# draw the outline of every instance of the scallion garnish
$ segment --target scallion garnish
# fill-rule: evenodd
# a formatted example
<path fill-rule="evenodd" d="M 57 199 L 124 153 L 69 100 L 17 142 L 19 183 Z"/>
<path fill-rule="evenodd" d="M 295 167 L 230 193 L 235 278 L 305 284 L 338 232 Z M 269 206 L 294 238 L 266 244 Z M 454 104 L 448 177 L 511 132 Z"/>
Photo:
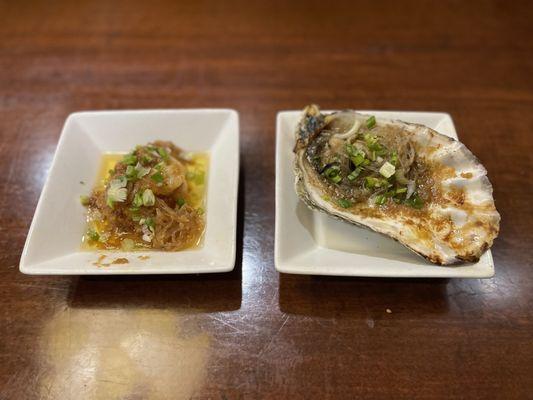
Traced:
<path fill-rule="evenodd" d="M 162 173 L 159 171 L 158 171 L 152 175 L 151 178 L 154 181 L 159 184 L 163 182 L 164 179 Z"/>
<path fill-rule="evenodd" d="M 126 175 L 127 179 L 133 181 L 137 180 L 137 171 L 133 165 L 128 165 L 126 169 Z"/>
<path fill-rule="evenodd" d="M 421 199 L 415 192 L 410 198 L 405 200 L 404 203 L 407 205 L 416 209 L 420 209 L 423 207 L 424 203 L 423 199 Z"/>
<path fill-rule="evenodd" d="M 128 154 L 123 157 L 123 162 L 127 165 L 135 165 L 137 162 L 137 157 L 135 154 L 131 153 Z"/>
<path fill-rule="evenodd" d="M 155 196 L 151 189 L 145 189 L 142 195 L 142 202 L 144 206 L 151 206 L 155 205 Z"/>
<path fill-rule="evenodd" d="M 139 192 L 138 191 L 135 195 L 133 200 L 132 205 L 137 208 L 141 207 L 143 205 L 143 201 L 142 194 Z"/>
<path fill-rule="evenodd" d="M 143 167 L 141 163 L 138 162 L 135 167 L 136 175 L 139 180 L 150 172 L 150 168 L 146 167 Z"/>
<path fill-rule="evenodd" d="M 350 181 L 354 181 L 360 174 L 362 170 L 362 167 L 358 166 L 360 167 L 355 168 L 355 170 L 350 173 L 347 177 Z"/>
<path fill-rule="evenodd" d="M 390 162 L 396 167 L 398 166 L 399 159 L 398 158 L 397 152 L 393 151 L 395 152 L 392 152 L 391 158 Z"/>
<path fill-rule="evenodd" d="M 88 206 L 90 201 L 90 198 L 88 196 L 84 195 L 83 195 L 81 196 L 80 197 L 80 201 L 83 206 Z"/>
<path fill-rule="evenodd" d="M 346 151 L 349 156 L 354 156 L 356 150 L 354 146 L 348 143 L 347 145 L 346 143 Z"/>
<path fill-rule="evenodd" d="M 387 179 L 394 175 L 396 169 L 394 165 L 388 162 L 385 162 L 381 167 L 379 170 L 379 173 Z"/>
<path fill-rule="evenodd" d="M 342 181 L 342 177 L 340 174 L 340 167 L 336 165 L 335 165 L 326 169 L 323 174 L 332 182 L 336 184 Z"/>
<path fill-rule="evenodd" d="M 381 205 L 385 204 L 387 197 L 384 195 L 378 195 L 377 197 L 376 195 L 375 202 L 376 204 Z"/>
<path fill-rule="evenodd" d="M 154 228 L 155 226 L 155 220 L 154 222 L 153 218 L 149 217 L 145 219 L 144 224 L 149 227 Z"/>
<path fill-rule="evenodd" d="M 380 188 L 385 186 L 389 183 L 384 179 L 372 177 L 366 177 L 365 180 L 365 185 L 366 187 L 371 189 Z"/>
<path fill-rule="evenodd" d="M 159 147 L 158 146 L 157 151 L 158 153 L 164 161 L 167 161 L 169 157 L 169 155 L 165 148 Z"/>
<path fill-rule="evenodd" d="M 369 129 L 373 128 L 376 124 L 376 121 L 375 116 L 370 116 L 366 121 L 366 125 L 368 129 Z"/>
<path fill-rule="evenodd" d="M 178 198 L 176 201 L 176 202 L 180 209 L 183 205 L 185 205 L 186 202 L 185 199 L 181 198 Z"/>
<path fill-rule="evenodd" d="M 89 240 L 94 241 L 98 241 L 100 238 L 100 236 L 98 232 L 93 229 L 89 229 L 86 234 Z"/>
<path fill-rule="evenodd" d="M 353 164 L 357 167 L 362 164 L 365 160 L 366 156 L 364 152 L 363 151 L 358 149 L 354 149 L 353 146 L 350 146 L 350 152 L 348 153 Z"/>
<path fill-rule="evenodd" d="M 330 179 L 333 183 L 337 184 L 342 181 L 342 177 L 339 175 L 335 175 L 337 176 L 330 177 Z"/>
<path fill-rule="evenodd" d="M 127 197 L 127 180 L 125 176 L 120 176 L 110 181 L 109 186 L 107 190 L 107 195 L 106 202 L 109 207 L 113 208 L 114 202 L 124 202 Z"/>
<path fill-rule="evenodd" d="M 339 205 L 344 208 L 348 208 L 352 206 L 352 204 L 349 200 L 343 199 L 339 199 L 338 202 Z"/>

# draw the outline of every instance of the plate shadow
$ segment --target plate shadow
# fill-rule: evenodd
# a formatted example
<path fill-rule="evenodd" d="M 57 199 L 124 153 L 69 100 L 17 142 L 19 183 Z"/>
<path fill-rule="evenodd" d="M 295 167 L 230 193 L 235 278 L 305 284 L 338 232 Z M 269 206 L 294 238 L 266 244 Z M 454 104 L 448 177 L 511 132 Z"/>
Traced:
<path fill-rule="evenodd" d="M 241 166 L 239 173 L 239 181 L 237 219 L 236 258 L 235 267 L 231 272 L 214 274 L 160 275 L 100 276 L 82 276 L 74 279 L 71 284 L 68 299 L 68 306 L 75 308 L 144 308 L 187 310 L 193 312 L 217 312 L 238 310 L 241 306 L 242 292 L 243 231 L 245 194 L 245 172 Z"/>

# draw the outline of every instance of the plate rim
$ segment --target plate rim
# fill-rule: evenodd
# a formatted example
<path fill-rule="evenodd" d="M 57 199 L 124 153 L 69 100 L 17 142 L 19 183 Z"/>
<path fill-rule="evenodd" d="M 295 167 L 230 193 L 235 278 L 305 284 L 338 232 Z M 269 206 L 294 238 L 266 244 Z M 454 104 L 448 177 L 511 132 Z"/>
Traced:
<path fill-rule="evenodd" d="M 219 273 L 233 271 L 236 261 L 238 201 L 240 161 L 240 116 L 237 110 L 230 108 L 173 108 L 169 109 L 157 108 L 155 109 L 122 109 L 86 110 L 74 111 L 68 114 L 63 123 L 50 165 L 36 205 L 21 254 L 19 262 L 19 272 L 28 275 L 68 276 L 89 275 L 169 275 L 192 274 Z M 227 113 L 229 120 L 233 118 L 234 129 L 229 130 L 235 147 L 235 157 L 231 158 L 231 167 L 235 182 L 232 189 L 231 195 L 235 199 L 231 217 L 231 233 L 226 237 L 231 248 L 226 259 L 212 266 L 207 263 L 198 263 L 198 268 L 193 271 L 173 270 L 171 264 L 151 269 L 144 267 L 137 270 L 101 269 L 88 270 L 82 266 L 73 266 L 71 270 L 55 269 L 51 267 L 44 269 L 36 268 L 43 262 L 28 262 L 27 253 L 32 244 L 32 240 L 37 222 L 37 216 L 41 214 L 44 202 L 43 198 L 49 187 L 52 180 L 52 171 L 58 166 L 60 149 L 64 144 L 68 129 L 76 118 L 86 115 L 141 114 L 169 114 L 194 113 L 203 114 L 217 112 Z M 141 254 L 149 253 L 149 251 L 140 251 L 136 252 L 120 252 L 120 254 L 131 254 L 137 256 Z M 65 256 L 83 251 L 79 250 L 63 255 Z M 190 263 L 187 268 L 195 268 L 195 264 Z M 107 254 L 120 251 L 105 251 Z"/>

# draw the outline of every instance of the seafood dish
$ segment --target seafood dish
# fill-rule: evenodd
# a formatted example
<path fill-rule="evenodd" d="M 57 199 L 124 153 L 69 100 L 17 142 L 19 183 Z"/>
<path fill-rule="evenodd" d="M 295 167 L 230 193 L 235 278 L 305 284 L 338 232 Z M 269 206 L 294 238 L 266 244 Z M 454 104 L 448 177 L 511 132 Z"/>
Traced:
<path fill-rule="evenodd" d="M 82 240 L 84 247 L 91 249 L 119 249 L 124 251 L 154 249 L 166 251 L 176 251 L 200 245 L 205 226 L 205 187 L 208 158 L 206 153 L 186 153 L 171 142 L 155 141 L 146 145 L 138 146 L 127 154 L 104 154 L 99 182 L 89 196 L 82 196 L 81 201 L 87 208 L 87 229 Z"/>
<path fill-rule="evenodd" d="M 499 231 L 500 217 L 496 209 L 486 169 L 464 144 L 422 125 L 386 119 L 347 110 L 325 114 L 314 104 L 305 108 L 295 133 L 296 137 L 294 166 L 296 193 L 307 206 L 352 224 L 370 229 L 394 239 L 434 264 L 447 265 L 478 261 L 481 255 L 491 247 Z"/>

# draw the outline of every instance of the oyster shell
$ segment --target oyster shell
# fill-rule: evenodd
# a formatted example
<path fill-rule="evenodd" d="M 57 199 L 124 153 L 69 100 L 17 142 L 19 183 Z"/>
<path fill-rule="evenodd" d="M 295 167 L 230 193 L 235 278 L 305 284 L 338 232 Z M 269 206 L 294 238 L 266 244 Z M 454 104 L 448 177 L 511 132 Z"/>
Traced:
<path fill-rule="evenodd" d="M 296 192 L 309 207 L 356 225 L 365 227 L 393 238 L 435 264 L 446 265 L 478 261 L 483 252 L 490 248 L 499 230 L 500 217 L 496 209 L 492 195 L 492 187 L 480 162 L 463 144 L 422 125 L 378 118 L 348 110 L 325 115 L 314 104 L 305 108 L 296 132 L 295 160 Z"/>

